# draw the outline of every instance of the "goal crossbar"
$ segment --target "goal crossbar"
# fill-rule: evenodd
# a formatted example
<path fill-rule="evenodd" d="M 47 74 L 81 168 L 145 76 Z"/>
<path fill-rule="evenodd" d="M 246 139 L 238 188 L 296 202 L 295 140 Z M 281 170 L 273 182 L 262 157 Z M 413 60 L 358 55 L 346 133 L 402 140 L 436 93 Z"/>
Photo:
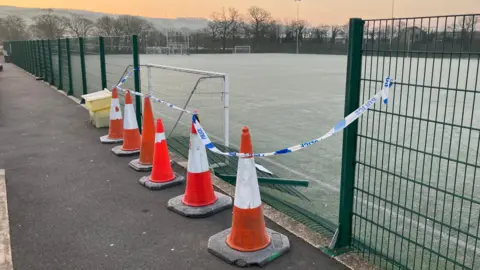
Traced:
<path fill-rule="evenodd" d="M 148 69 L 148 79 L 149 93 L 151 93 L 152 84 L 150 83 L 152 79 L 151 76 L 151 72 L 152 68 L 180 72 L 205 76 L 210 77 L 223 78 L 224 82 L 223 89 L 223 96 L 224 118 L 224 144 L 227 148 L 229 145 L 229 128 L 230 124 L 229 119 L 229 77 L 227 73 L 223 73 L 217 72 L 200 70 L 169 66 L 165 65 L 152 64 L 148 64 L 144 66 Z M 200 77 L 199 81 L 202 79 Z"/>

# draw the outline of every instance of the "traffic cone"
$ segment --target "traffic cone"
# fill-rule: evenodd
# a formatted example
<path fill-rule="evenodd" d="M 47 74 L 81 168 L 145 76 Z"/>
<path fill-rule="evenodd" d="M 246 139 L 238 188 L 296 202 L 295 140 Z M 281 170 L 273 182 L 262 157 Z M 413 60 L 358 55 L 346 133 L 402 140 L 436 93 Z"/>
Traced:
<path fill-rule="evenodd" d="M 140 151 L 140 155 L 139 159 L 132 160 L 129 164 L 130 167 L 137 171 L 151 171 L 152 167 L 154 153 L 155 135 L 155 128 L 154 119 L 151 102 L 149 96 L 145 96 L 144 101 L 143 119 L 142 126 L 141 144 Z"/>
<path fill-rule="evenodd" d="M 239 157 L 232 223 L 232 227 L 209 238 L 208 246 L 208 250 L 215 255 L 228 262 L 243 267 L 251 265 L 255 265 L 262 266 L 282 255 L 289 250 L 290 246 L 288 238 L 286 236 L 265 227 L 265 223 L 262 208 L 258 181 L 255 164 L 253 156 L 240 158 Z M 240 149 L 241 153 L 253 154 L 253 150 L 249 131 L 248 127 L 244 127 L 242 131 Z"/>
<path fill-rule="evenodd" d="M 168 209 L 185 216 L 190 217 L 206 217 L 214 214 L 231 207 L 232 203 L 231 197 L 222 194 L 214 191 L 211 178 L 207 156 L 206 149 L 197 133 L 193 124 L 194 121 L 199 121 L 197 114 L 193 116 L 191 131 L 187 173 L 187 180 L 186 189 L 184 194 L 173 198 L 168 202 Z"/>
<path fill-rule="evenodd" d="M 184 182 L 184 177 L 174 173 L 171 166 L 171 162 L 169 156 L 167 142 L 165 136 L 163 125 L 161 119 L 157 119 L 154 149 L 153 167 L 151 175 L 143 177 L 139 180 L 139 183 L 152 190 L 159 190 L 171 187 L 180 184 Z"/>
<path fill-rule="evenodd" d="M 109 131 L 107 135 L 100 137 L 100 141 L 104 144 L 112 144 L 119 143 L 123 142 L 123 122 L 118 95 L 118 91 L 116 87 L 112 88 L 112 94 L 110 110 L 110 118 Z"/>
<path fill-rule="evenodd" d="M 127 91 L 125 97 L 124 115 L 123 128 L 123 139 L 124 137 L 123 145 L 121 146 L 114 147 L 111 151 L 118 156 L 127 156 L 136 154 L 140 152 L 141 137 L 139 131 L 135 113 L 135 109 L 132 103 L 132 98 L 129 91 Z"/>

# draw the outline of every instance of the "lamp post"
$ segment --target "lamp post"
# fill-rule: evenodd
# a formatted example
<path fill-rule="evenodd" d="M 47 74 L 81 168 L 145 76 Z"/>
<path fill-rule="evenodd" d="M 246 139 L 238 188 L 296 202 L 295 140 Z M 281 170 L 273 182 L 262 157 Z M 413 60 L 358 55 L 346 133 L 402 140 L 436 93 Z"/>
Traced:
<path fill-rule="evenodd" d="M 303 0 L 294 0 L 294 3 L 295 1 L 297 5 L 296 22 L 296 26 L 297 30 L 296 31 L 296 54 L 299 54 L 299 8 L 300 2 Z"/>

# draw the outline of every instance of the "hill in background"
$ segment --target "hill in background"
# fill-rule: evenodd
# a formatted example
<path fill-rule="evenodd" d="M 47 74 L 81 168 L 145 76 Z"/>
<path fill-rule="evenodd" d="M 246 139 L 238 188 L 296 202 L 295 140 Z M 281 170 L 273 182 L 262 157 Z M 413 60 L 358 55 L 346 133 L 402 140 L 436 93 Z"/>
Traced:
<path fill-rule="evenodd" d="M 141 17 L 149 21 L 158 29 L 178 29 L 187 28 L 191 30 L 198 30 L 207 26 L 208 20 L 201 18 L 179 18 L 173 19 Z M 9 6 L 4 6 L 0 5 L 0 18 L 10 15 L 18 16 L 24 19 L 29 25 L 32 21 L 32 18 L 45 12 L 47 9 L 33 8 L 25 8 Z M 56 15 L 61 16 L 69 17 L 73 14 L 77 14 L 94 21 L 99 18 L 106 15 L 115 16 L 125 14 L 114 14 L 95 12 L 80 10 L 56 9 L 52 8 L 52 9 Z"/>

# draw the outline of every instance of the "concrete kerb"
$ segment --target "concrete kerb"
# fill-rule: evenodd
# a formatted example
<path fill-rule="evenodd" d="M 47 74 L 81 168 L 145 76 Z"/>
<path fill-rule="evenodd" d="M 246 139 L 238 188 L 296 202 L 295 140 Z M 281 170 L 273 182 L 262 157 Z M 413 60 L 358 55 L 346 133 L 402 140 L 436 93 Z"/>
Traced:
<path fill-rule="evenodd" d="M 11 253 L 10 232 L 9 222 L 8 207 L 7 197 L 6 182 L 6 175 L 4 169 L 0 169 L 0 269 L 10 270 L 13 269 L 12 257 Z"/>
<path fill-rule="evenodd" d="M 312 230 L 305 225 L 299 222 L 287 215 L 262 202 L 262 204 L 264 215 L 271 220 L 291 233 L 305 241 L 311 245 L 319 249 L 319 253 L 321 247 L 327 247 L 330 243 L 330 239 L 323 236 Z M 357 270 L 363 270 L 378 269 L 377 267 L 367 262 L 353 252 L 350 252 L 333 258 L 349 268 Z M 212 174 L 211 176 L 213 185 L 221 191 L 234 198 L 235 192 L 235 186 L 231 185 Z M 177 155 L 171 151 L 170 153 L 171 161 L 174 161 L 172 166 L 176 166 L 180 167 L 186 171 L 188 163 L 186 159 Z M 53 89 L 74 101 L 77 104 L 88 110 L 81 102 L 81 100 L 76 98 L 73 96 L 68 96 L 67 93 L 61 90 L 57 90 L 56 87 L 49 85 Z"/>

